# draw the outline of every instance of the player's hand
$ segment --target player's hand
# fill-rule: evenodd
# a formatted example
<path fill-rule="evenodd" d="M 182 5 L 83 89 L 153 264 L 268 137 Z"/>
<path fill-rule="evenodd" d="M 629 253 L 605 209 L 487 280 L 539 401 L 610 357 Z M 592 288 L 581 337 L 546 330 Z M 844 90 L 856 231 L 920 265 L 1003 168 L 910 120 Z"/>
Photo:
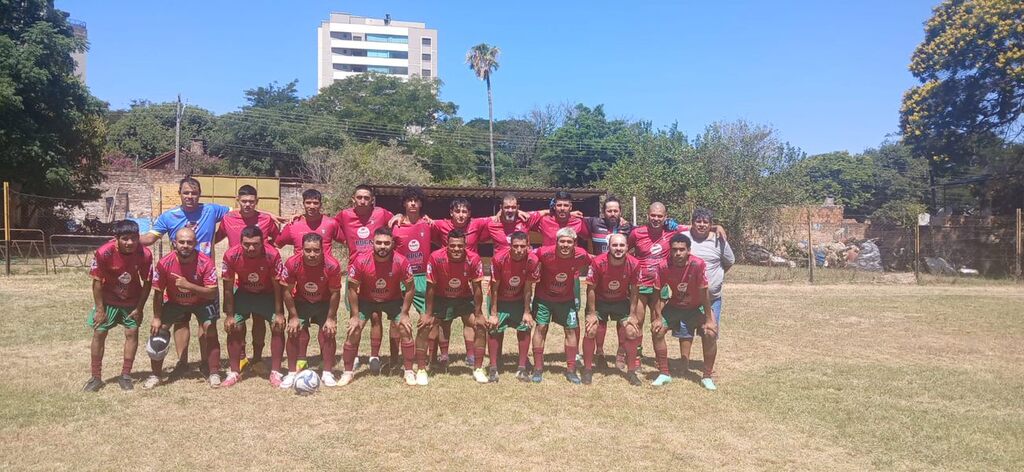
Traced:
<path fill-rule="evenodd" d="M 325 322 L 323 326 L 321 327 L 328 336 L 335 336 L 337 331 L 337 320 L 332 318 L 328 318 Z"/>
<path fill-rule="evenodd" d="M 159 331 L 162 325 L 161 321 L 157 318 L 153 318 L 151 322 L 151 336 L 155 336 Z"/>
<path fill-rule="evenodd" d="M 703 334 L 709 336 L 713 337 L 717 336 L 717 327 L 718 329 L 717 323 L 713 320 L 708 320 L 701 327 Z"/>
<path fill-rule="evenodd" d="M 666 328 L 663 323 L 655 321 L 651 323 L 651 331 L 653 335 L 660 335 L 665 332 Z"/>
<path fill-rule="evenodd" d="M 499 323 L 499 317 L 493 314 L 487 318 L 487 328 L 492 330 L 497 328 L 497 327 Z"/>
<path fill-rule="evenodd" d="M 576 210 L 570 212 L 570 216 L 576 217 L 579 218 L 583 218 L 584 215 L 582 211 Z"/>
<path fill-rule="evenodd" d="M 230 316 L 225 316 L 224 323 L 224 327 L 225 333 L 229 334 L 237 328 L 237 324 L 233 315 L 228 315 Z"/>
<path fill-rule="evenodd" d="M 435 322 L 435 318 L 432 314 L 425 313 L 420 316 L 418 322 L 418 326 L 421 328 L 432 327 Z"/>
<path fill-rule="evenodd" d="M 531 329 L 535 327 L 536 323 L 534 319 L 534 318 L 530 312 L 526 311 L 524 314 L 523 318 L 523 322 L 527 324 Z"/>
<path fill-rule="evenodd" d="M 621 217 L 619 217 L 619 227 L 624 226 L 627 224 L 627 220 Z"/>
<path fill-rule="evenodd" d="M 400 224 L 404 218 L 404 214 L 398 213 L 400 214 L 396 214 L 387 222 L 386 226 L 388 227 L 392 227 L 396 226 Z"/>
<path fill-rule="evenodd" d="M 592 337 L 596 335 L 599 323 L 597 316 L 592 314 L 586 316 L 585 323 L 585 332 L 588 337 Z"/>
<path fill-rule="evenodd" d="M 93 316 L 94 324 L 93 322 L 94 329 L 97 329 L 104 324 L 107 320 L 107 315 L 106 310 L 104 306 L 96 306 L 95 309 L 94 318 Z"/>
<path fill-rule="evenodd" d="M 412 330 L 412 324 L 411 319 L 407 311 L 399 315 L 398 324 L 400 329 L 403 334 L 411 335 L 413 331 Z"/>
<path fill-rule="evenodd" d="M 293 334 L 297 334 L 301 326 L 298 316 L 290 319 L 287 326 L 287 333 L 291 335 Z"/>
<path fill-rule="evenodd" d="M 178 289 L 185 290 L 189 290 L 194 286 L 187 279 L 187 278 L 175 273 L 171 273 L 172 278 L 174 278 L 175 285 Z"/>
<path fill-rule="evenodd" d="M 284 315 L 280 313 L 276 313 L 273 319 L 271 328 L 274 330 L 280 330 L 284 328 L 287 322 Z"/>
<path fill-rule="evenodd" d="M 714 231 L 716 235 L 724 241 L 728 240 L 727 239 L 727 234 L 725 230 L 722 226 L 718 225 L 716 225 Z"/>
<path fill-rule="evenodd" d="M 135 308 L 129 313 L 128 317 L 136 321 L 136 323 L 141 322 L 141 321 L 143 317 L 143 311 L 137 308 Z"/>

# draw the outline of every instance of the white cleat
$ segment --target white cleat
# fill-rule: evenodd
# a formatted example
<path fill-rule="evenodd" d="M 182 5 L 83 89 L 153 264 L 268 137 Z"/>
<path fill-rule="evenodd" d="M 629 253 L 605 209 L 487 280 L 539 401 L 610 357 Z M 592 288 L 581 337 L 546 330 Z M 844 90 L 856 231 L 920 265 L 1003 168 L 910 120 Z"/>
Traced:
<path fill-rule="evenodd" d="M 412 370 L 405 370 L 404 376 L 406 384 L 410 386 L 414 386 L 418 385 L 417 377 L 416 373 Z"/>
<path fill-rule="evenodd" d="M 322 384 L 327 387 L 334 387 L 338 385 L 338 381 L 335 378 L 332 372 L 328 371 L 324 371 L 322 374 L 321 379 Z"/>
<path fill-rule="evenodd" d="M 350 384 L 354 378 L 354 372 L 350 371 L 347 371 L 342 373 L 340 380 L 337 381 L 336 385 L 343 386 Z"/>
<path fill-rule="evenodd" d="M 416 384 L 420 386 L 424 386 L 428 385 L 429 381 L 429 377 L 427 371 L 424 369 L 419 369 L 416 374 Z"/>
<path fill-rule="evenodd" d="M 486 370 L 482 368 L 478 368 L 473 371 L 473 376 L 475 380 L 479 383 L 488 383 L 489 379 Z"/>
<path fill-rule="evenodd" d="M 146 378 L 142 384 L 142 388 L 147 390 L 155 387 L 161 383 L 161 381 L 159 377 L 155 375 L 151 375 Z"/>
<path fill-rule="evenodd" d="M 294 385 L 297 374 L 297 372 L 289 372 L 282 380 L 279 387 L 283 389 L 291 389 Z"/>

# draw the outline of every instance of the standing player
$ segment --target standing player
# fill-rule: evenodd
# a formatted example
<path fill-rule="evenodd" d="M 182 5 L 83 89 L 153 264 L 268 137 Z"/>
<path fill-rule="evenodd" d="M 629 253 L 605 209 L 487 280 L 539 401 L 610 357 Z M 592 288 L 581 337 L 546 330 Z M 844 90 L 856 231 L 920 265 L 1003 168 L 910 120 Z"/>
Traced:
<path fill-rule="evenodd" d="M 412 270 L 406 258 L 394 252 L 394 240 L 391 230 L 379 227 L 374 234 L 374 252 L 359 255 L 349 264 L 347 294 L 351 311 L 346 340 L 343 347 L 344 370 L 339 385 L 347 385 L 354 378 L 354 364 L 365 323 L 373 315 L 382 317 L 386 315 L 391 322 L 390 331 L 400 337 L 404 359 L 404 375 L 407 385 L 416 385 L 417 381 L 413 366 L 415 352 L 409 311 L 415 293 Z M 391 343 L 396 342 L 392 335 Z"/>
<path fill-rule="evenodd" d="M 323 239 L 318 233 L 308 233 L 302 238 L 302 251 L 289 258 L 284 265 L 280 278 L 283 288 L 284 305 L 290 315 L 287 330 L 288 373 L 279 386 L 284 389 L 293 387 L 296 376 L 299 357 L 305 358 L 310 338 L 309 327 L 312 322 L 319 326 L 318 341 L 323 361 L 321 380 L 325 386 L 332 387 L 338 385 L 332 371 L 335 360 L 336 344 L 337 312 L 340 305 L 342 270 L 339 262 L 324 253 Z"/>
<path fill-rule="evenodd" d="M 220 358 L 220 347 L 216 325 L 219 314 L 215 300 L 217 293 L 217 281 L 215 265 L 209 257 L 197 250 L 196 233 L 190 228 L 181 228 L 175 234 L 175 250 L 164 257 L 155 265 L 153 273 L 153 318 L 150 331 L 154 335 L 173 326 L 175 343 L 180 339 L 179 332 L 187 332 L 191 316 L 195 315 L 199 329 L 199 339 L 201 358 L 207 362 L 209 386 L 216 388 L 221 384 L 218 373 Z M 163 360 L 151 360 L 153 371 L 143 384 L 143 388 L 150 389 L 159 384 Z"/>
<path fill-rule="evenodd" d="M 526 232 L 517 231 L 509 236 L 510 248 L 498 254 L 493 258 L 489 288 L 490 292 L 487 325 L 489 330 L 488 345 L 490 355 L 489 382 L 497 382 L 504 335 L 504 329 L 509 328 L 516 330 L 518 345 L 519 359 L 516 378 L 521 381 L 529 381 L 528 362 L 531 338 L 531 330 L 535 323 L 531 311 L 531 301 L 533 297 L 534 285 L 537 280 L 539 260 L 536 255 L 530 251 Z"/>
<path fill-rule="evenodd" d="M 474 365 L 474 379 L 481 383 L 488 382 L 487 374 L 482 368 L 482 360 L 485 341 L 484 323 L 480 322 L 482 305 L 482 295 L 481 283 L 483 278 L 482 265 L 478 256 L 466 249 L 466 235 L 459 229 L 450 231 L 446 247 L 433 252 L 428 259 L 427 270 L 426 310 L 420 318 L 417 334 L 416 352 L 418 368 L 417 381 L 418 385 L 425 385 L 429 382 L 426 365 L 427 341 L 438 337 L 438 325 L 450 325 L 454 319 L 461 318 L 467 345 L 472 346 L 477 355 Z"/>
<path fill-rule="evenodd" d="M 712 377 L 717 349 L 717 325 L 710 301 L 705 262 L 690 253 L 690 239 L 684 234 L 675 234 L 670 240 L 670 248 L 671 254 L 668 261 L 660 263 L 657 269 L 656 279 L 661 287 L 669 288 L 671 296 L 666 299 L 658 298 L 651 316 L 651 329 L 657 363 L 660 373 L 653 383 L 657 387 L 671 382 L 665 333 L 670 328 L 678 338 L 685 333 L 689 338 L 680 339 L 681 351 L 685 342 L 692 342 L 692 337 L 696 332 L 701 334 L 704 357 L 704 373 L 701 383 L 708 390 L 716 390 Z"/>
<path fill-rule="evenodd" d="M 315 189 L 307 189 L 302 193 L 303 205 L 303 214 L 297 218 L 285 225 L 280 234 L 275 241 L 277 247 L 282 248 L 287 245 L 293 245 L 295 254 L 300 253 L 303 239 L 306 234 L 316 233 L 321 236 L 326 254 L 332 254 L 332 241 L 339 236 L 339 225 L 336 219 L 322 215 L 322 193 Z"/>
<path fill-rule="evenodd" d="M 619 200 L 613 196 L 608 196 L 603 205 L 602 216 L 596 217 L 582 217 L 591 235 L 593 254 L 598 255 L 607 253 L 609 250 L 609 236 L 615 234 L 629 235 L 632 230 L 632 225 L 621 217 L 621 204 Z"/>
<path fill-rule="evenodd" d="M 223 216 L 216 235 L 216 241 L 227 238 L 229 248 L 237 246 L 241 243 L 241 233 L 247 226 L 256 226 L 263 232 L 265 244 L 273 244 L 280 232 L 276 220 L 271 214 L 257 210 L 259 201 L 256 188 L 250 185 L 244 185 L 238 188 L 237 202 L 239 209 L 230 211 Z"/>
<path fill-rule="evenodd" d="M 660 298 L 668 295 L 667 291 L 660 293 L 656 293 L 656 273 L 658 265 L 667 260 L 669 243 L 671 237 L 677 233 L 664 228 L 667 215 L 666 207 L 659 202 L 652 202 L 648 210 L 648 221 L 646 225 L 635 228 L 628 237 L 628 244 L 639 263 L 639 271 L 638 282 L 639 288 L 638 307 L 642 329 L 643 319 L 649 308 L 653 313 L 653 308 Z M 634 365 L 624 366 L 630 369 L 640 368 L 643 334 L 641 328 L 640 337 L 637 343 L 638 349 L 637 356 Z M 676 230 L 685 230 L 689 228 L 684 226 Z"/>
<path fill-rule="evenodd" d="M 568 227 L 573 229 L 578 238 L 577 244 L 584 246 L 590 237 L 589 230 L 583 219 L 572 215 L 572 197 L 570 193 L 563 191 L 559 191 L 554 194 L 552 207 L 548 213 L 540 212 L 530 212 L 527 224 L 529 229 L 539 231 L 542 237 L 542 246 L 554 246 L 557 242 L 557 233 L 562 228 Z"/>
<path fill-rule="evenodd" d="M 544 350 L 549 324 L 553 321 L 562 326 L 565 334 L 565 353 L 567 365 L 565 376 L 571 383 L 578 384 L 582 381 L 576 373 L 576 356 L 578 348 L 578 306 L 574 298 L 574 286 L 591 261 L 590 255 L 576 244 L 577 234 L 573 229 L 568 227 L 557 230 L 557 246 L 543 246 L 537 251 L 539 276 L 532 310 L 535 315 L 536 325 L 533 335 L 534 367 L 532 381 L 539 384 L 543 379 L 543 366 Z"/>
<path fill-rule="evenodd" d="M 711 302 L 711 308 L 715 315 L 715 320 L 718 327 L 717 333 L 721 333 L 722 289 L 725 275 L 735 262 L 735 256 L 729 243 L 723 237 L 712 237 L 713 215 L 711 209 L 699 208 L 694 211 L 690 230 L 684 233 L 691 239 L 691 253 L 704 261 L 706 265 L 706 273 L 709 287 L 708 291 Z M 679 332 L 679 337 L 681 344 L 681 354 L 684 362 L 684 369 L 688 369 L 688 361 L 693 338 L 689 333 Z"/>
<path fill-rule="evenodd" d="M 503 197 L 502 202 L 501 210 L 497 218 L 492 218 L 488 223 L 487 229 L 488 233 L 488 239 L 493 242 L 495 256 L 509 250 L 511 243 L 511 236 L 517 232 L 529 233 L 529 227 L 526 220 L 521 217 L 518 201 L 516 196 L 512 194 L 508 194 Z"/>
<path fill-rule="evenodd" d="M 91 377 L 84 387 L 84 391 L 95 392 L 104 386 L 101 374 L 107 334 L 110 329 L 119 324 L 124 326 L 125 337 L 122 368 L 118 383 L 122 390 L 133 390 L 133 384 L 130 376 L 138 346 L 138 329 L 151 288 L 152 252 L 139 243 L 139 227 L 133 220 L 121 220 L 113 224 L 114 239 L 96 250 L 89 274 L 92 279 L 92 291 L 94 307 L 86 322 L 93 330 L 91 346 Z"/>
<path fill-rule="evenodd" d="M 413 276 L 414 292 L 413 305 L 419 314 L 425 313 L 426 281 L 426 260 L 430 253 L 431 237 L 431 221 L 422 214 L 425 195 L 420 187 L 410 186 L 403 190 L 402 198 L 404 213 L 396 223 L 392 230 L 394 237 L 394 251 L 406 258 Z M 399 369 L 398 359 L 399 333 L 393 330 L 389 330 L 389 343 L 391 358 L 390 362 L 392 370 Z"/>
<path fill-rule="evenodd" d="M 254 362 L 258 362 L 262 351 L 263 337 L 257 336 L 257 325 L 260 333 L 265 333 L 267 324 L 271 324 L 271 369 L 269 379 L 272 386 L 279 387 L 282 380 L 280 370 L 285 345 L 284 332 L 285 320 L 282 302 L 281 286 L 276 282 L 282 267 L 280 255 L 276 249 L 265 243 L 263 232 L 258 226 L 253 225 L 241 230 L 240 244 L 227 250 L 223 258 L 222 273 L 225 322 L 224 327 L 226 333 L 230 367 L 222 386 L 230 387 L 240 380 L 241 360 L 245 355 L 246 320 L 253 317 Z"/>
<path fill-rule="evenodd" d="M 608 239 L 610 251 L 596 257 L 591 264 L 586 280 L 587 288 L 587 315 L 585 325 L 585 338 L 583 342 L 584 372 L 581 381 L 585 384 L 591 384 L 593 375 L 593 361 L 596 353 L 603 345 L 609 319 L 617 322 L 618 341 L 625 355 L 626 362 L 630 367 L 627 378 L 631 385 L 641 385 L 634 366 L 636 351 L 635 343 L 641 323 L 636 319 L 643 314 L 638 314 L 635 309 L 638 293 L 637 281 L 639 262 L 627 253 L 627 243 L 626 236 L 614 232 Z"/>

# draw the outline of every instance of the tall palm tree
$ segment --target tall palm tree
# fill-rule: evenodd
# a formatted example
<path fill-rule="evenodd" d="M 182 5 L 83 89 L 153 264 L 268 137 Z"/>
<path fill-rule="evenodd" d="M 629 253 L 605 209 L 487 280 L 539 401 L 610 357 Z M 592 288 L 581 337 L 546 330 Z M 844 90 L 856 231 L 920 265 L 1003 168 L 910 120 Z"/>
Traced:
<path fill-rule="evenodd" d="M 485 43 L 481 43 L 471 48 L 467 54 L 466 58 L 466 62 L 479 78 L 486 82 L 487 90 L 489 114 L 489 134 L 490 156 L 491 187 L 496 187 L 496 180 L 494 154 L 493 127 L 493 101 L 491 85 L 491 73 L 495 71 L 499 68 L 498 58 L 500 51 L 499 47 L 491 46 Z"/>

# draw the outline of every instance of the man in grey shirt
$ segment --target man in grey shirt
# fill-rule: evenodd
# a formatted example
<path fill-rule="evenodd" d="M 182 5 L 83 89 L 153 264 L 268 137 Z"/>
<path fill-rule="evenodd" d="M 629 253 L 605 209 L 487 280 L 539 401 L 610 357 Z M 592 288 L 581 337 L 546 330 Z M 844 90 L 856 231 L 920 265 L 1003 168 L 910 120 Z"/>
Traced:
<path fill-rule="evenodd" d="M 712 233 L 713 223 L 713 214 L 711 210 L 703 208 L 699 208 L 694 211 L 689 230 L 684 233 L 691 239 L 691 253 L 703 259 L 706 264 L 706 275 L 708 280 L 711 305 L 718 326 L 721 326 L 722 290 L 725 274 L 735 262 L 735 256 L 730 246 L 726 240 Z M 690 349 L 692 345 L 692 336 L 688 337 L 686 330 L 680 330 L 676 337 L 681 338 L 682 357 L 685 363 L 690 357 Z M 689 369 L 688 364 L 684 368 Z"/>

